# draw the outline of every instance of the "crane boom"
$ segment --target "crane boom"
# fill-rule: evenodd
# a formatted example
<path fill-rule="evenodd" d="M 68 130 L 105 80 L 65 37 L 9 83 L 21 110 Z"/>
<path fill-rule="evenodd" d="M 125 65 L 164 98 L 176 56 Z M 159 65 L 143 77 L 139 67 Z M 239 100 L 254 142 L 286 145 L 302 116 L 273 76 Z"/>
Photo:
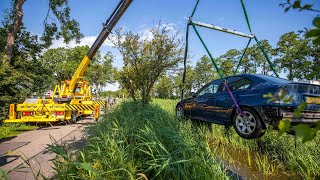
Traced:
<path fill-rule="evenodd" d="M 90 49 L 88 53 L 83 59 L 77 68 L 68 84 L 67 91 L 69 91 L 65 93 L 70 94 L 71 94 L 75 91 L 76 85 L 79 79 L 83 76 L 84 72 L 91 60 L 94 56 L 105 40 L 109 35 L 114 27 L 117 23 L 123 14 L 127 9 L 129 7 L 133 0 L 120 0 L 120 2 L 119 3 L 110 16 L 107 20 L 105 24 L 103 24 L 103 28 L 93 44 Z"/>

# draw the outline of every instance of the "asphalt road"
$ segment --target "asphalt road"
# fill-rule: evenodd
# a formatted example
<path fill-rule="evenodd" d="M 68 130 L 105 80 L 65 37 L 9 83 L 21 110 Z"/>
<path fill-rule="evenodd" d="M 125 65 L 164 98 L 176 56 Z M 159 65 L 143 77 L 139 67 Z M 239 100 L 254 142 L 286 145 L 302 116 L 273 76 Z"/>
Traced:
<path fill-rule="evenodd" d="M 76 124 L 60 125 L 41 127 L 35 130 L 22 133 L 13 138 L 6 141 L 0 143 L 0 167 L 8 173 L 10 179 L 15 180 L 43 179 L 39 176 L 36 175 L 40 172 L 44 176 L 48 178 L 52 177 L 54 174 L 52 167 L 53 165 L 51 161 L 49 161 L 57 156 L 46 148 L 48 144 L 59 143 L 65 144 L 71 148 L 79 149 L 85 145 L 85 135 L 84 128 L 90 124 L 94 124 L 95 122 L 92 118 L 88 118 L 77 122 Z"/>

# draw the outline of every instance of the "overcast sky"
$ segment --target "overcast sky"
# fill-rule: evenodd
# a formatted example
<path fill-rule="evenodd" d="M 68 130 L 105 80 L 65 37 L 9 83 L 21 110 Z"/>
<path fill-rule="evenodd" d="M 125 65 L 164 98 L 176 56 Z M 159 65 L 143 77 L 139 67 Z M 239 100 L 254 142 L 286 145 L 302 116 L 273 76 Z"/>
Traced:
<path fill-rule="evenodd" d="M 130 7 L 119 22 L 116 27 L 123 27 L 126 32 L 130 30 L 141 34 L 147 36 L 148 29 L 155 26 L 161 18 L 162 23 L 168 24 L 175 30 L 180 32 L 184 37 L 187 20 L 195 4 L 196 0 L 134 0 Z M 306 12 L 290 11 L 284 14 L 284 9 L 278 5 L 287 0 L 244 0 L 247 10 L 253 31 L 260 40 L 265 39 L 269 40 L 272 45 L 275 46 L 281 35 L 287 32 L 300 30 L 312 27 L 312 19 L 318 14 L 311 12 Z M 71 8 L 71 16 L 77 20 L 80 24 L 81 31 L 85 36 L 81 42 L 81 45 L 87 45 L 91 46 L 95 38 L 102 28 L 102 24 L 108 17 L 119 1 L 117 0 L 69 0 Z M 241 7 L 240 0 L 200 0 L 199 7 L 194 17 L 194 20 L 212 24 L 240 31 L 245 33 L 249 33 Z M 216 57 L 224 53 L 229 49 L 233 48 L 240 49 L 246 47 L 247 39 L 219 32 L 199 28 L 200 32 L 212 53 Z M 48 10 L 48 0 L 27 0 L 23 8 L 24 13 L 23 21 L 28 30 L 36 34 L 41 34 L 43 29 L 42 23 Z M 195 33 L 191 30 L 189 44 L 192 57 L 191 63 L 195 64 L 202 55 L 206 54 Z M 105 42 L 101 49 L 102 54 L 111 50 L 117 57 L 114 65 L 119 68 L 122 66 L 121 57 L 117 51 L 111 47 L 113 45 L 109 42 Z M 4 10 L 10 6 L 10 0 L 0 0 L 0 20 L 3 20 Z M 62 41 L 55 41 L 53 47 L 65 46 Z M 319 7 L 319 0 L 308 0 L 302 2 L 309 2 L 315 4 Z M 75 46 L 75 42 L 68 45 Z"/>

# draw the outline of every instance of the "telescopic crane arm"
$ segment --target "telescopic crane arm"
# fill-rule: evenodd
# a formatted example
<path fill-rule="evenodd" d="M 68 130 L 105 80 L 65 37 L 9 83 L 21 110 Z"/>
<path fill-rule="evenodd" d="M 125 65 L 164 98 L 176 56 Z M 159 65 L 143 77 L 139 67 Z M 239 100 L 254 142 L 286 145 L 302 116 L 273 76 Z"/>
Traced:
<path fill-rule="evenodd" d="M 69 83 L 68 87 L 68 91 L 67 93 L 68 95 L 73 94 L 77 85 L 78 80 L 83 76 L 84 72 L 91 60 L 94 56 L 105 40 L 109 35 L 114 27 L 117 23 L 123 14 L 127 9 L 129 7 L 133 0 L 120 0 L 119 4 L 117 6 L 112 13 L 108 19 L 104 25 L 103 23 L 103 28 L 93 44 L 90 49 L 88 53 L 83 59 L 77 68 L 72 77 L 72 78 Z"/>

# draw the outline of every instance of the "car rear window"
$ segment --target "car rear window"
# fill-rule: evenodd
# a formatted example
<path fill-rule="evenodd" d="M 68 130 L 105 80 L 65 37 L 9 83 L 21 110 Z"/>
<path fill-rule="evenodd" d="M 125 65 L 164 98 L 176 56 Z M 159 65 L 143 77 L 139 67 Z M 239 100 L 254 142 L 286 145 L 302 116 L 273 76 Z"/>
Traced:
<path fill-rule="evenodd" d="M 251 81 L 245 78 L 239 77 L 230 77 L 228 78 L 227 79 L 228 85 L 231 91 L 239 90 L 243 90 L 249 88 L 251 84 Z M 225 87 L 222 83 L 218 90 L 219 91 L 226 91 Z"/>

